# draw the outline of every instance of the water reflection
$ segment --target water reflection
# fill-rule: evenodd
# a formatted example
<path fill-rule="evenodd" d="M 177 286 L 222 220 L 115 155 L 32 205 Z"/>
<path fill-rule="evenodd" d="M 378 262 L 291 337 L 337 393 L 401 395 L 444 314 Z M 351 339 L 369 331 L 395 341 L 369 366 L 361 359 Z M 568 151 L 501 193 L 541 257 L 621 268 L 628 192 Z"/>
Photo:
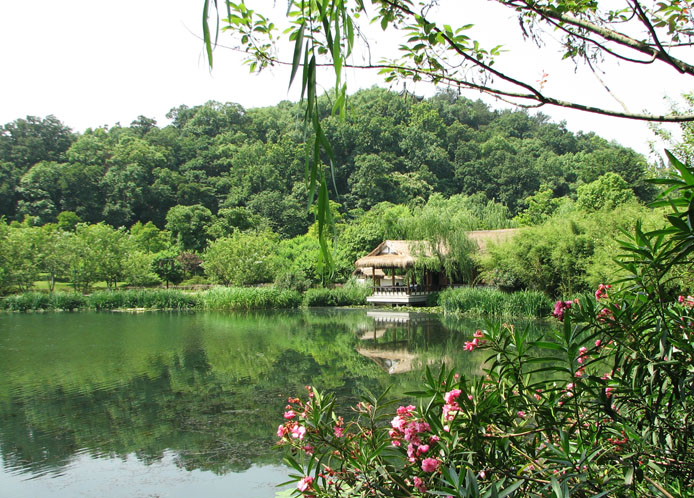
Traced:
<path fill-rule="evenodd" d="M 416 389 L 423 365 L 445 362 L 465 373 L 479 372 L 481 358 L 460 354 L 463 343 L 477 324 L 464 322 L 445 323 L 433 315 L 327 310 L 316 312 L 221 314 L 150 313 L 134 315 L 107 313 L 0 315 L 0 490 L 31 478 L 31 496 L 71 496 L 54 492 L 56 484 L 66 475 L 96 478 L 90 474 L 100 460 L 104 469 L 122 468 L 116 462 L 135 462 L 162 474 L 200 472 L 242 480 L 245 472 L 281 465 L 282 453 L 274 450 L 275 434 L 288 395 L 299 395 L 307 384 L 335 392 L 344 403 L 354 403 L 365 390 L 378 393 L 390 385 L 395 396 Z M 248 498 L 274 496 L 272 487 L 261 487 L 242 495 Z M 136 496 L 116 487 L 102 496 Z M 166 479 L 156 478 L 167 497 Z"/>

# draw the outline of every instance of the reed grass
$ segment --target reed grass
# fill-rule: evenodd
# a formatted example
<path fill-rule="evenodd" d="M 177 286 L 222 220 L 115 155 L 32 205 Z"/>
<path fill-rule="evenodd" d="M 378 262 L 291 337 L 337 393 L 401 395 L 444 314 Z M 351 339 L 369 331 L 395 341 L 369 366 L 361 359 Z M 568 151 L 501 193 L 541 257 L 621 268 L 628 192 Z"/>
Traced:
<path fill-rule="evenodd" d="M 264 309 L 285 309 L 298 307 L 302 301 L 301 294 L 293 290 L 283 290 L 272 287 L 251 288 L 235 287 L 216 287 L 200 294 L 202 308 L 208 310 L 241 310 Z"/>
<path fill-rule="evenodd" d="M 538 318 L 548 317 L 553 308 L 553 303 L 546 295 L 538 291 L 521 291 L 513 293 L 507 293 L 497 289 L 465 287 L 463 288 L 447 289 L 440 293 L 438 301 L 445 313 L 460 314 L 474 316 L 485 316 L 500 317 L 504 316 Z"/>
<path fill-rule="evenodd" d="M 34 311 L 69 310 L 80 309 L 86 307 L 86 298 L 81 294 L 72 292 L 68 293 L 64 292 L 51 293 L 37 292 L 27 292 L 10 296 L 0 300 L 0 308 L 9 311 L 22 311 L 20 312 Z"/>
<path fill-rule="evenodd" d="M 177 290 L 163 289 L 136 289 L 132 290 L 99 291 L 91 294 L 87 297 L 87 306 L 92 309 L 101 310 L 128 309 L 138 308 L 168 310 L 180 310 L 197 308 L 200 304 L 200 299 L 198 295 Z"/>
<path fill-rule="evenodd" d="M 372 293 L 371 287 L 358 285 L 346 285 L 342 287 L 330 288 L 316 288 L 308 289 L 304 295 L 303 304 L 308 307 L 331 306 L 341 306 L 362 305 L 366 304 L 366 298 Z"/>

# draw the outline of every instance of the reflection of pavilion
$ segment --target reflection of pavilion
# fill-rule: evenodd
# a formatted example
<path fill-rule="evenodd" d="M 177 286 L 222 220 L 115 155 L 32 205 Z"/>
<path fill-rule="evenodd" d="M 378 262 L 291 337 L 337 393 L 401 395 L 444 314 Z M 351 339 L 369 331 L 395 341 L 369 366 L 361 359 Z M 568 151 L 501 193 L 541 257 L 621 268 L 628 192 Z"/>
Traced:
<path fill-rule="evenodd" d="M 357 348 L 357 352 L 373 361 L 381 368 L 391 374 L 408 372 L 422 367 L 420 355 L 408 350 L 417 332 L 422 332 L 425 340 L 425 349 L 428 344 L 428 336 L 433 323 L 432 315 L 423 313 L 391 312 L 371 311 L 366 315 L 374 319 L 374 326 L 372 330 L 366 331 L 359 338 L 364 342 Z M 437 364 L 445 358 L 430 358 L 426 362 L 430 364 Z"/>

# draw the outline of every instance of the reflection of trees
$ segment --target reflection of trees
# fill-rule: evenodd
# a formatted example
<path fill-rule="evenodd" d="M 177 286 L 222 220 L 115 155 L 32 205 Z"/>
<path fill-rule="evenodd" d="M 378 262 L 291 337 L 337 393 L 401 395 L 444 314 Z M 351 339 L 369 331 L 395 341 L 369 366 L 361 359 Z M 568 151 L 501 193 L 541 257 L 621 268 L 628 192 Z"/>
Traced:
<path fill-rule="evenodd" d="M 5 465 L 32 473 L 58 471 L 78 453 L 124 458 L 133 454 L 144 463 L 160 460 L 166 451 L 174 451 L 177 463 L 186 470 L 202 469 L 220 473 L 245 470 L 253 464 L 279 463 L 282 453 L 273 451 L 276 430 L 288 395 L 300 394 L 308 383 L 352 399 L 364 389 L 383 390 L 387 378 L 354 351 L 355 336 L 334 318 L 309 325 L 301 313 L 286 316 L 236 316 L 204 314 L 184 317 L 190 327 L 172 327 L 170 336 L 156 335 L 172 323 L 165 315 L 133 316 L 126 320 L 102 314 L 102 328 L 112 321 L 137 327 L 135 332 L 110 331 L 114 346 L 129 367 L 126 373 L 103 354 L 82 354 L 79 334 L 72 341 L 69 332 L 60 347 L 79 355 L 79 370 L 71 362 L 53 362 L 53 379 L 44 383 L 45 368 L 35 366 L 31 356 L 11 358 L 13 379 L 0 380 L 0 447 Z M 141 330 L 137 323 L 142 317 L 150 330 Z M 53 351 L 55 359 L 62 356 L 62 351 Z"/>
<path fill-rule="evenodd" d="M 482 357 L 459 353 L 478 324 L 443 327 L 438 319 L 387 326 L 376 325 L 362 313 L 257 313 L 241 314 L 60 314 L 0 316 L 0 329 L 21 331 L 5 338 L 0 354 L 0 452 L 7 467 L 37 473 L 59 471 L 79 453 L 122 458 L 132 454 L 145 463 L 161 460 L 166 452 L 173 452 L 181 468 L 209 470 L 219 474 L 247 469 L 253 464 L 279 463 L 282 454 L 273 450 L 275 435 L 288 396 L 302 394 L 307 383 L 334 392 L 343 403 L 352 404 L 365 389 L 378 394 L 388 385 L 396 383 L 391 396 L 401 397 L 404 392 L 420 389 L 421 372 L 410 372 L 392 377 L 357 352 L 358 347 L 387 351 L 393 342 L 417 357 L 414 363 L 437 363 L 446 356 L 460 372 L 478 371 Z M 376 326 L 386 330 L 374 340 L 360 340 L 356 333 L 368 338 Z"/>

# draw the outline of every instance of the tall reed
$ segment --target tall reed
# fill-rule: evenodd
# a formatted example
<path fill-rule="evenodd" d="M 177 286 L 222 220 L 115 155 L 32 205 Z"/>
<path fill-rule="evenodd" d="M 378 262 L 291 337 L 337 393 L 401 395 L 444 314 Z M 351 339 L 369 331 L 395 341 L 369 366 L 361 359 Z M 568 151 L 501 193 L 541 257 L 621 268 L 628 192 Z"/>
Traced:
<path fill-rule="evenodd" d="M 165 289 L 136 289 L 132 290 L 98 291 L 93 293 L 87 297 L 87 304 L 89 308 L 100 310 L 127 309 L 137 308 L 174 310 L 191 309 L 198 307 L 200 299 L 197 294 L 182 292 L 184 291 Z"/>
<path fill-rule="evenodd" d="M 297 308 L 301 303 L 301 294 L 293 290 L 282 290 L 272 287 L 251 288 L 235 287 L 217 287 L 200 294 L 202 308 L 208 310 L 240 310 L 263 309 L 278 309 Z"/>
<path fill-rule="evenodd" d="M 544 293 L 536 291 L 523 291 L 512 293 L 506 293 L 497 289 L 464 287 L 453 289 L 447 289 L 440 293 L 438 302 L 442 306 L 444 313 L 452 313 L 479 316 L 492 316 L 496 317 L 507 316 L 537 318 L 543 318 L 548 316 L 552 309 L 553 303 Z"/>
<path fill-rule="evenodd" d="M 309 307 L 328 306 L 340 306 L 361 305 L 366 304 L 366 298 L 372 293 L 371 287 L 359 285 L 346 285 L 342 287 L 330 288 L 316 288 L 308 289 L 304 295 L 304 305 Z"/>
<path fill-rule="evenodd" d="M 0 301 L 0 309 L 11 311 L 22 311 L 61 310 L 74 310 L 86 307 L 86 298 L 82 294 L 61 292 L 52 293 L 36 292 L 26 292 L 21 294 L 9 296 Z"/>

